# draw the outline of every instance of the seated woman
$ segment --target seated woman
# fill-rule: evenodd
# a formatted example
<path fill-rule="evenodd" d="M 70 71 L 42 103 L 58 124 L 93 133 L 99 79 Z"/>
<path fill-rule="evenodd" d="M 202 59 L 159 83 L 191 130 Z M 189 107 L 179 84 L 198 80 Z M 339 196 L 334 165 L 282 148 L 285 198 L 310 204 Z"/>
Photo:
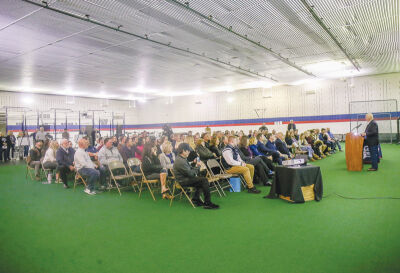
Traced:
<path fill-rule="evenodd" d="M 216 157 L 216 155 L 209 150 L 205 145 L 205 143 L 204 139 L 200 138 L 197 141 L 196 149 L 195 149 L 199 156 L 201 161 L 205 162 L 210 159 L 215 159 Z"/>
<path fill-rule="evenodd" d="M 268 176 L 269 177 L 271 177 L 275 168 L 273 164 L 271 159 L 264 155 L 254 155 L 249 146 L 251 142 L 254 146 L 255 140 L 255 138 L 253 137 L 249 139 L 248 138 L 247 136 L 243 136 L 240 140 L 238 147 L 245 157 L 253 158 L 260 157 L 264 164 L 267 170 Z"/>
<path fill-rule="evenodd" d="M 172 151 L 172 146 L 171 142 L 167 141 L 165 141 L 160 147 L 162 152 L 163 153 L 159 154 L 159 159 L 161 164 L 163 168 L 168 170 L 173 168 L 173 166 L 175 159 L 175 155 Z"/>
<path fill-rule="evenodd" d="M 135 157 L 142 161 L 142 155 L 144 148 L 144 139 L 143 137 L 139 137 L 138 140 L 135 151 Z"/>
<path fill-rule="evenodd" d="M 147 143 L 144 145 L 143 152 L 142 169 L 144 174 L 148 180 L 158 179 L 161 183 L 161 191 L 163 199 L 171 199 L 173 198 L 170 193 L 166 185 L 167 171 L 161 164 L 157 156 L 157 149 L 155 145 L 151 143 Z"/>
<path fill-rule="evenodd" d="M 221 151 L 219 148 L 219 143 L 220 143 L 219 139 L 217 135 L 213 135 L 210 141 L 210 148 L 209 148 L 212 153 L 214 153 L 217 157 L 221 157 L 222 156 Z"/>
<path fill-rule="evenodd" d="M 320 147 L 321 143 L 316 142 L 313 136 L 313 132 L 315 131 L 311 130 L 305 132 L 305 138 L 307 141 L 307 142 L 312 148 L 314 152 L 314 153 L 319 157 L 315 159 L 319 159 L 324 158 L 326 157 L 321 153 Z M 319 142 L 321 142 L 320 140 Z"/>
<path fill-rule="evenodd" d="M 309 143 L 307 142 L 306 137 L 306 133 L 302 133 L 299 138 L 299 143 L 298 141 L 299 148 L 300 150 L 308 152 L 307 153 L 308 157 L 310 161 L 315 161 L 316 159 L 320 159 L 320 157 L 315 154 L 313 149 Z"/>
<path fill-rule="evenodd" d="M 46 151 L 45 154 L 43 161 L 43 167 L 42 168 L 52 170 L 48 172 L 47 182 L 43 182 L 43 184 L 51 184 L 52 180 L 52 173 L 57 169 L 58 165 L 56 158 L 56 153 L 59 147 L 59 146 L 58 142 L 54 140 L 50 142 L 49 147 Z M 59 174 L 57 172 L 56 177 L 56 181 L 58 181 L 58 176 Z"/>

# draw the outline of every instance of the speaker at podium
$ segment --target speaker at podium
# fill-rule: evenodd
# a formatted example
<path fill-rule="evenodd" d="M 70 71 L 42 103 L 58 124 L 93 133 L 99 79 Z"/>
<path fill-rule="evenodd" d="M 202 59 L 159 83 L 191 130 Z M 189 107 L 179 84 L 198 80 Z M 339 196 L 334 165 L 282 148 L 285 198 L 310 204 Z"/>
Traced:
<path fill-rule="evenodd" d="M 349 171 L 362 171 L 363 165 L 363 149 L 364 137 L 357 133 L 351 132 L 346 134 L 345 145 L 345 153 L 347 169 Z"/>

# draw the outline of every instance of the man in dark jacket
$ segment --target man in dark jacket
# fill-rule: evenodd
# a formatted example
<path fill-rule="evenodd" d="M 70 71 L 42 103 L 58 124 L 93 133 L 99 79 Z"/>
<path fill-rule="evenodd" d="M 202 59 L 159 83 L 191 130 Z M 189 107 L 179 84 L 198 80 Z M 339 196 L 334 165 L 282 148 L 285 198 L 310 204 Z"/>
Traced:
<path fill-rule="evenodd" d="M 198 176 L 200 169 L 200 164 L 198 161 L 196 167 L 191 167 L 188 163 L 187 158 L 191 150 L 189 145 L 186 143 L 181 143 L 177 149 L 177 156 L 174 163 L 173 167 L 173 171 L 176 179 L 183 187 L 195 187 L 196 191 L 192 201 L 196 206 L 202 206 L 206 209 L 215 209 L 219 208 L 219 206 L 211 202 L 211 197 L 209 187 L 209 183 L 207 178 Z M 204 191 L 203 192 L 204 198 L 204 204 L 200 199 L 200 190 Z"/>
<path fill-rule="evenodd" d="M 281 156 L 276 147 L 274 143 L 274 136 L 270 133 L 268 134 L 267 135 L 267 144 L 265 145 L 261 142 L 262 134 L 258 134 L 256 137 L 258 142 L 257 143 L 257 147 L 258 151 L 262 153 L 263 155 L 267 156 L 271 155 L 273 159 L 273 161 L 277 163 L 278 165 L 282 165 L 282 160 Z"/>
<path fill-rule="evenodd" d="M 278 132 L 277 135 L 277 139 L 275 141 L 275 145 L 277 149 L 280 153 L 288 156 L 288 158 L 292 158 L 293 157 L 289 149 L 284 141 L 284 137 L 282 132 Z"/>
<path fill-rule="evenodd" d="M 367 113 L 369 114 L 366 114 L 365 118 L 368 123 L 364 133 L 360 134 L 365 137 L 365 142 L 368 147 L 370 152 L 371 162 L 372 167 L 367 170 L 370 171 L 377 171 L 378 169 L 378 153 L 379 137 L 379 133 L 378 126 L 371 113 Z"/>
<path fill-rule="evenodd" d="M 56 158 L 58 165 L 58 169 L 60 174 L 60 178 L 61 178 L 64 184 L 64 188 L 69 188 L 67 180 L 67 175 L 71 172 L 75 170 L 74 163 L 74 157 L 75 151 L 73 148 L 69 147 L 69 142 L 67 139 L 63 139 L 62 138 L 60 147 L 57 151 L 56 154 Z"/>
<path fill-rule="evenodd" d="M 6 138 L 7 148 L 6 154 L 7 156 L 7 160 L 11 160 L 11 158 L 14 158 L 14 154 L 16 141 L 16 137 L 14 135 L 10 130 Z"/>
<path fill-rule="evenodd" d="M 293 130 L 293 131 L 296 130 L 296 125 L 295 125 L 293 120 L 290 120 L 289 124 L 288 125 L 288 130 L 287 128 L 288 131 Z"/>
<path fill-rule="evenodd" d="M 43 156 L 42 151 L 43 143 L 42 141 L 38 141 L 35 143 L 35 147 L 29 151 L 29 154 L 28 163 L 30 167 L 35 169 L 35 174 L 36 180 L 40 180 L 40 174 L 41 160 Z"/>

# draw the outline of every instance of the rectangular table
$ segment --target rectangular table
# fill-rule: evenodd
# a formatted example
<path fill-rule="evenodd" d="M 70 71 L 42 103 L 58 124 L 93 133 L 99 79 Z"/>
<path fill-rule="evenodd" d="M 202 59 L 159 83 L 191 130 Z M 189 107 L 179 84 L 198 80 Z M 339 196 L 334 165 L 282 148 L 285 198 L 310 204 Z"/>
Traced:
<path fill-rule="evenodd" d="M 321 201 L 323 194 L 323 185 L 321 172 L 319 166 L 315 166 L 309 165 L 310 166 L 298 167 L 299 168 L 278 166 L 275 169 L 275 176 L 269 195 L 266 197 L 271 199 L 280 198 L 297 203 L 303 203 L 306 201 L 312 200 Z"/>

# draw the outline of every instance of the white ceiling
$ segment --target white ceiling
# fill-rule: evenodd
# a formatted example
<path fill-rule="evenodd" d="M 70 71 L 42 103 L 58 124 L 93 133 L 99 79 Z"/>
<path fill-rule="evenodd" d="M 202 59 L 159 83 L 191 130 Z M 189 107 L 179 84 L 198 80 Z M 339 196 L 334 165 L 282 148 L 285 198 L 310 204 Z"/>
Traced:
<path fill-rule="evenodd" d="M 394 72 L 400 71 L 399 0 L 306 0 L 341 45 L 360 67 L 358 71 L 300 0 L 189 0 L 189 8 L 179 4 L 186 1 L 167 0 L 47 0 L 50 10 L 21 0 L 0 0 L 0 90 L 23 91 L 81 96 L 132 99 L 142 97 L 167 96 L 202 92 L 231 90 L 275 84 L 289 84 L 313 78 L 334 78 Z M 75 18 L 69 15 L 90 19 L 95 22 L 90 22 Z M 106 27 L 119 28 L 126 34 Z M 212 15 L 212 20 L 201 17 Z M 288 60 L 283 62 L 277 54 Z M 39 0 L 31 1 L 42 5 Z"/>

